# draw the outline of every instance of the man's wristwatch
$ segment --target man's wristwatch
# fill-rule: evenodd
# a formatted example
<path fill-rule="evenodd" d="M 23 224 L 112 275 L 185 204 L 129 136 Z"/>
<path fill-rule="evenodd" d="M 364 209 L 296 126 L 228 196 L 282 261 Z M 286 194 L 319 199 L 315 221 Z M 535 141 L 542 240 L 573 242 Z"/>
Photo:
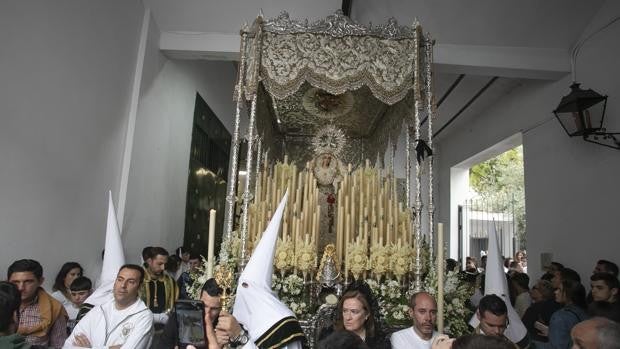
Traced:
<path fill-rule="evenodd" d="M 242 327 L 240 332 L 236 337 L 232 338 L 231 338 L 230 342 L 231 346 L 242 346 L 246 344 L 249 340 L 248 332 Z"/>

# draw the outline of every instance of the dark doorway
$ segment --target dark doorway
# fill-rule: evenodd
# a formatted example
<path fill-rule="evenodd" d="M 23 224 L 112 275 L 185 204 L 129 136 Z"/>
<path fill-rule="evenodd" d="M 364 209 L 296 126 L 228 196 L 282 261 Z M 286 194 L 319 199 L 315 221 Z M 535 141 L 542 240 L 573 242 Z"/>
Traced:
<path fill-rule="evenodd" d="M 215 252 L 219 249 L 224 216 L 226 192 L 226 186 L 231 138 L 230 134 L 223 125 L 201 96 L 197 92 L 196 97 L 189 162 L 184 238 L 184 246 L 188 246 L 206 257 L 208 244 L 209 210 L 214 208 L 217 212 L 215 228 Z"/>

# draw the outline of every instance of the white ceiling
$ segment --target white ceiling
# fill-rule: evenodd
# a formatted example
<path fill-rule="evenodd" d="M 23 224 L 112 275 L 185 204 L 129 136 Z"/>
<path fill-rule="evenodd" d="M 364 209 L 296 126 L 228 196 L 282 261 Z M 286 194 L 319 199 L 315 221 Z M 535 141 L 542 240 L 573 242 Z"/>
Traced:
<path fill-rule="evenodd" d="M 409 25 L 416 17 L 425 29 L 441 44 L 559 48 L 568 48 L 572 46 L 581 32 L 602 4 L 604 0 L 466 0 L 427 0 L 423 1 L 403 0 L 352 0 L 351 19 L 364 24 L 371 22 L 375 24 L 384 23 L 390 17 L 396 18 L 400 24 Z M 342 0 L 314 0 L 310 1 L 292 0 L 229 0 L 225 1 L 205 0 L 144 0 L 145 5 L 150 8 L 161 31 L 177 31 L 227 33 L 236 34 L 244 22 L 251 23 L 262 8 L 265 17 L 275 17 L 283 10 L 288 11 L 292 18 L 306 18 L 313 20 L 325 17 L 341 7 Z"/>
<path fill-rule="evenodd" d="M 352 18 L 363 23 L 371 21 L 375 23 L 383 22 L 390 17 L 395 17 L 400 23 L 409 24 L 417 17 L 425 31 L 429 31 L 438 43 L 449 44 L 495 46 L 550 48 L 568 48 L 572 46 L 584 28 L 603 3 L 602 0 L 587 1 L 575 0 L 471 0 L 464 1 L 452 0 L 431 0 L 423 1 L 389 0 L 378 1 L 368 0 L 353 0 Z"/>
<path fill-rule="evenodd" d="M 437 99 L 442 97 L 461 73 L 466 75 L 438 109 L 438 117 L 434 124 L 436 130 L 458 113 L 475 94 L 494 76 L 500 77 L 460 115 L 459 119 L 470 118 L 483 111 L 529 78 L 558 79 L 567 73 L 568 53 L 602 5 L 604 0 L 426 0 L 352 0 L 351 19 L 363 24 L 380 24 L 395 16 L 400 25 L 409 25 L 417 18 L 423 27 L 437 42 L 435 57 L 437 64 L 435 87 Z M 209 0 L 143 0 L 146 6 L 151 8 L 153 18 L 161 32 L 177 35 L 200 33 L 219 46 L 224 41 L 223 49 L 217 48 L 205 55 L 179 46 L 166 50 L 169 57 L 181 59 L 227 59 L 232 51 L 238 51 L 238 32 L 244 22 L 251 23 L 261 9 L 267 18 L 276 17 L 283 9 L 290 13 L 291 18 L 307 18 L 311 21 L 327 16 L 342 7 L 342 1 L 328 0 L 254 0 L 250 1 L 236 0 L 219 1 Z M 164 52 L 170 43 L 162 41 Z M 458 120 L 445 130 L 451 127 L 458 124 Z"/>

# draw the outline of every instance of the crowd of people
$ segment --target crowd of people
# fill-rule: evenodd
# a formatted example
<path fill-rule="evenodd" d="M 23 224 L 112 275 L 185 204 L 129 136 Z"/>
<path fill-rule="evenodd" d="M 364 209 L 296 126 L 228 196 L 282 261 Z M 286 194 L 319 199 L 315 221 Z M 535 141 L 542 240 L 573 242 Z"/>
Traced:
<path fill-rule="evenodd" d="M 525 253 L 519 252 L 513 261 L 507 261 L 505 271 L 510 294 L 505 298 L 492 294 L 485 295 L 485 266 L 483 257 L 479 266 L 474 258 L 468 258 L 465 270 L 461 272 L 464 281 L 474 284 L 470 305 L 479 323 L 469 335 L 452 339 L 436 330 L 437 302 L 431 294 L 424 292 L 414 293 L 409 300 L 410 327 L 392 332 L 384 326 L 377 301 L 368 285 L 363 282 L 354 282 L 346 287 L 336 306 L 333 325 L 321 331 L 317 345 L 321 349 L 367 348 L 371 349 L 446 348 L 582 348 L 620 348 L 620 314 L 618 265 L 606 260 L 599 260 L 590 276 L 589 293 L 575 270 L 554 261 L 540 279 L 532 282 L 528 276 Z M 172 256 L 162 247 L 148 247 L 143 250 L 143 265 L 124 264 L 118 271 L 110 301 L 97 305 L 85 303 L 93 291 L 93 284 L 79 264 L 74 262 L 65 263 L 57 274 L 50 294 L 43 287 L 43 268 L 37 261 L 30 259 L 17 260 L 7 268 L 7 281 L 0 282 L 0 348 L 175 348 L 178 344 L 177 316 L 174 311 L 175 301 L 189 298 L 187 288 L 196 278 L 192 277 L 200 264 L 200 254 L 180 247 Z M 200 299 L 205 309 L 205 333 L 209 349 L 246 346 L 267 347 L 253 337 L 248 319 L 239 319 L 221 308 L 222 290 L 212 278 L 201 287 Z M 509 325 L 509 307 L 515 310 L 527 330 L 527 335 L 520 341 L 511 341 L 504 335 Z M 458 268 L 458 263 L 448 260 L 447 268 Z M 269 347 L 295 347 L 290 344 Z"/>

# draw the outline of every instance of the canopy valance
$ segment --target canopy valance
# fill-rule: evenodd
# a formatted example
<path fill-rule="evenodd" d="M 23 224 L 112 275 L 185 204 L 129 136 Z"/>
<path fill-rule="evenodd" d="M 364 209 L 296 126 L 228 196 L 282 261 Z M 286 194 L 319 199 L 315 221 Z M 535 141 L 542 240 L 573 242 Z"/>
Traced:
<path fill-rule="evenodd" d="M 375 98 L 388 105 L 392 105 L 402 100 L 414 86 L 414 67 L 419 51 L 415 49 L 421 42 L 420 27 L 416 22 L 412 27 L 399 26 L 393 18 L 386 25 L 373 27 L 356 24 L 339 12 L 324 19 L 311 24 L 290 19 L 287 13 L 283 12 L 279 17 L 265 22 L 260 16 L 247 31 L 248 41 L 246 48 L 247 64 L 245 94 L 248 101 L 256 91 L 258 82 L 262 82 L 266 90 L 276 99 L 283 99 L 292 95 L 306 82 L 333 95 L 338 95 L 367 86 Z M 254 69 L 258 61 L 260 68 Z"/>

